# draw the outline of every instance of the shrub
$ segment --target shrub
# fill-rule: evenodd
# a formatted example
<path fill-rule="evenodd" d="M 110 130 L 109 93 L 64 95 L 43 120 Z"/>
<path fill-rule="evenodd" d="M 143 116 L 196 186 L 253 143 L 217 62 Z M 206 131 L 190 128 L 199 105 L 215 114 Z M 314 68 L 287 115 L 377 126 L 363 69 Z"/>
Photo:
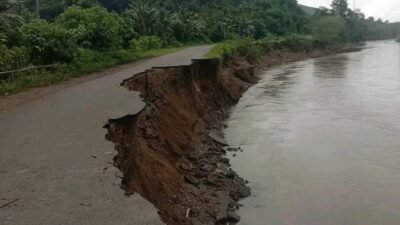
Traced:
<path fill-rule="evenodd" d="M 278 38 L 274 36 L 270 36 L 262 39 L 260 39 L 256 41 L 256 45 L 259 46 L 260 50 L 265 53 L 270 51 L 273 50 L 279 49 L 283 48 L 282 44 L 279 38 Z"/>
<path fill-rule="evenodd" d="M 8 14 L 0 14 L 0 44 L 4 44 L 8 46 L 9 48 L 12 47 L 20 45 L 23 41 L 23 39 L 22 41 L 24 35 L 21 30 L 21 28 L 23 24 L 23 19 L 20 17 L 16 15 Z"/>
<path fill-rule="evenodd" d="M 346 28 L 344 20 L 341 18 L 333 16 L 326 16 L 321 18 L 316 22 L 314 26 L 313 35 L 316 40 L 320 42 L 330 43 L 334 42 L 341 41 L 341 36 L 344 32 Z"/>
<path fill-rule="evenodd" d="M 114 59 L 109 55 L 111 54 L 105 54 L 102 52 L 88 49 L 80 48 L 79 48 L 75 59 L 71 64 L 71 69 L 77 73 L 93 72 L 106 67 L 109 65 L 113 65 L 114 61 Z"/>
<path fill-rule="evenodd" d="M 278 38 L 271 36 L 259 40 L 255 40 L 248 38 L 240 39 L 226 42 L 219 44 L 213 47 L 208 54 L 209 57 L 219 58 L 223 60 L 228 60 L 234 56 L 237 55 L 245 57 L 249 60 L 254 60 L 262 53 L 266 53 L 273 50 L 279 50 L 286 49 L 292 51 L 311 50 L 313 47 L 313 39 L 309 36 L 290 35 L 290 36 Z"/>
<path fill-rule="evenodd" d="M 0 95 L 7 95 L 15 93 L 24 90 L 28 88 L 44 86 L 50 85 L 69 78 L 68 74 L 65 73 L 64 68 L 61 67 L 50 70 L 44 69 L 33 69 L 28 71 L 16 73 L 13 74 L 12 79 L 2 80 L 0 78 Z"/>
<path fill-rule="evenodd" d="M 36 20 L 31 23 L 24 25 L 23 30 L 25 34 L 24 41 L 30 55 L 31 61 L 37 64 L 50 64 L 59 62 L 66 63 L 73 61 L 75 50 L 76 52 L 76 46 L 74 42 L 72 33 L 61 27 L 54 24 L 38 20 Z"/>
<path fill-rule="evenodd" d="M 117 14 L 108 12 L 106 9 L 99 6 L 85 9 L 75 6 L 71 6 L 56 20 L 56 23 L 72 31 L 77 39 L 77 43 L 82 47 L 97 50 L 107 51 L 108 50 L 120 48 L 123 42 L 121 34 L 123 30 L 123 21 Z"/>
<path fill-rule="evenodd" d="M 2 45 L 7 44 L 8 40 L 7 35 L 3 34 L 5 33 L 0 32 L 0 48 L 6 48 Z"/>
<path fill-rule="evenodd" d="M 87 49 L 79 48 L 76 59 L 71 63 L 70 69 L 74 71 L 78 75 L 82 73 L 93 72 L 115 65 L 125 63 L 139 58 L 136 51 L 128 50 L 121 49 L 106 53 L 104 52 Z"/>
<path fill-rule="evenodd" d="M 282 45 L 286 48 L 292 51 L 310 50 L 312 48 L 313 42 L 312 38 L 307 36 L 294 35 L 290 35 L 282 39 Z"/>
<path fill-rule="evenodd" d="M 311 36 L 306 36 L 296 35 L 292 34 L 294 35 L 289 35 L 285 37 L 279 37 L 281 38 L 274 37 L 270 37 L 261 39 L 257 41 L 256 42 L 256 43 L 259 47 L 261 51 L 265 53 L 274 50 L 279 50 L 286 49 L 291 51 L 295 51 L 310 50 L 313 48 L 313 40 Z"/>
<path fill-rule="evenodd" d="M 146 50 L 159 49 L 163 47 L 163 43 L 160 37 L 154 36 L 143 36 L 138 39 L 134 39 L 131 41 L 130 48 L 137 51 Z"/>
<path fill-rule="evenodd" d="M 22 47 L 18 48 L 19 47 L 15 47 L 10 49 L 3 45 L 2 47 L 0 44 L 0 71 L 6 71 L 18 69 L 25 67 L 29 64 L 29 55 L 26 49 Z"/>
<path fill-rule="evenodd" d="M 224 40 L 225 38 L 225 32 L 222 26 L 223 25 L 221 25 L 217 23 L 213 23 L 211 27 L 208 29 L 208 33 L 209 39 L 213 42 L 220 42 Z"/>
<path fill-rule="evenodd" d="M 245 57 L 249 60 L 255 60 L 257 56 L 261 53 L 256 43 L 253 39 L 249 38 L 244 38 L 242 39 L 234 40 L 225 42 L 217 45 L 213 48 L 211 50 L 208 54 L 209 57 L 219 58 L 223 60 L 223 61 L 228 60 L 235 56 L 236 55 L 240 56 Z"/>

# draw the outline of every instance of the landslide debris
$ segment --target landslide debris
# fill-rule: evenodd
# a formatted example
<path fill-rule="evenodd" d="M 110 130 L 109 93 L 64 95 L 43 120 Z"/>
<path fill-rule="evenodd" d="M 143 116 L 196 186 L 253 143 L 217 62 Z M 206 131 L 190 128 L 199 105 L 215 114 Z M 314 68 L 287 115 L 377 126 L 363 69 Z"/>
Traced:
<path fill-rule="evenodd" d="M 163 221 L 169 225 L 234 224 L 240 220 L 237 210 L 240 205 L 237 201 L 250 195 L 250 190 L 245 181 L 230 168 L 229 160 L 225 156 L 227 151 L 234 152 L 243 151 L 239 148 L 231 148 L 225 143 L 221 132 L 224 128 L 223 121 L 228 115 L 229 108 L 238 102 L 243 93 L 257 81 L 254 65 L 242 57 L 235 57 L 224 64 L 214 59 L 205 59 L 193 60 L 191 65 L 155 68 L 135 75 L 123 81 L 122 85 L 131 91 L 139 91 L 146 104 L 140 112 L 117 119 L 112 119 L 105 127 L 108 131 L 106 138 L 114 143 L 117 154 L 114 159 L 114 164 L 123 172 L 122 187 L 127 194 L 138 193 L 156 206 Z M 327 51 L 291 52 L 287 51 L 273 51 L 260 59 L 262 65 L 267 67 L 312 57 L 323 56 L 339 50 L 334 49 Z"/>
<path fill-rule="evenodd" d="M 124 81 L 121 85 L 133 91 L 140 91 L 146 105 L 139 113 L 110 121 L 106 126 L 108 130 L 107 139 L 115 143 L 115 148 L 118 153 L 114 160 L 115 165 L 124 173 L 122 187 L 129 193 L 138 193 L 151 202 L 159 209 L 160 216 L 169 225 L 197 224 L 223 224 L 238 222 L 240 217 L 236 212 L 239 206 L 238 200 L 250 195 L 250 190 L 242 179 L 230 168 L 229 161 L 225 156 L 226 151 L 221 132 L 223 119 L 227 117 L 227 109 L 238 101 L 243 93 L 256 81 L 254 67 L 246 61 L 238 61 L 222 68 L 218 60 L 210 59 L 193 60 L 192 65 L 184 66 L 155 68 L 136 75 Z"/>

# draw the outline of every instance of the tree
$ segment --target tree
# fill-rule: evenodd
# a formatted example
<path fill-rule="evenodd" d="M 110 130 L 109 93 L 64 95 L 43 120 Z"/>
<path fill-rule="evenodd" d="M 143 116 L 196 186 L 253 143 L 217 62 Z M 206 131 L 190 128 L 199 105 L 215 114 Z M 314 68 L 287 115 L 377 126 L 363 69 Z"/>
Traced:
<path fill-rule="evenodd" d="M 0 0 L 0 13 L 4 12 L 11 8 L 12 4 L 10 0 Z"/>
<path fill-rule="evenodd" d="M 76 50 L 76 46 L 73 39 L 73 34 L 69 31 L 60 26 L 55 25 L 57 24 L 47 22 L 42 20 L 36 20 L 23 26 L 23 32 L 25 35 L 24 40 L 24 44 L 27 48 L 31 58 L 34 63 L 41 64 L 49 64 L 57 62 L 63 62 L 67 63 L 72 61 L 74 57 Z"/>
<path fill-rule="evenodd" d="M 72 6 L 67 9 L 56 21 L 57 24 L 73 32 L 79 45 L 86 48 L 103 51 L 121 47 L 122 43 L 123 21 L 117 14 L 108 12 L 105 8 L 98 6 L 86 9 L 76 6 Z"/>
<path fill-rule="evenodd" d="M 324 7 L 320 7 L 317 11 L 315 15 L 317 17 L 327 16 L 330 15 L 330 12 L 328 8 Z"/>
<path fill-rule="evenodd" d="M 48 20 L 52 20 L 56 17 L 61 13 L 63 12 L 66 7 L 65 3 L 64 1 L 56 0 L 24 0 L 23 3 L 24 7 L 29 11 L 35 14 L 37 18 L 42 18 Z"/>
<path fill-rule="evenodd" d="M 362 41 L 363 40 L 367 30 L 367 27 L 365 23 L 365 15 L 358 10 L 354 11 L 353 11 L 349 9 L 347 13 L 346 22 L 346 29 L 347 27 L 346 37 L 347 41 L 356 42 Z"/>
<path fill-rule="evenodd" d="M 97 0 L 64 0 L 66 6 L 70 6 L 74 5 L 79 6 L 83 8 L 88 8 L 93 7 L 97 5 L 98 5 L 98 4 Z"/>
<path fill-rule="evenodd" d="M 12 47 L 18 43 L 20 43 L 23 35 L 21 34 L 20 29 L 21 25 L 23 24 L 23 20 L 20 16 L 13 14 L 12 13 L 13 2 L 9 0 L 0 0 L 0 45 L 3 44 L 7 45 L 8 47 Z"/>
<path fill-rule="evenodd" d="M 133 0 L 95 0 L 99 3 L 104 7 L 108 9 L 110 11 L 114 11 L 120 13 L 127 9 L 129 5 L 132 1 Z"/>
<path fill-rule="evenodd" d="M 319 19 L 315 24 L 313 32 L 314 38 L 317 40 L 325 43 L 329 43 L 336 42 L 341 40 L 341 36 L 345 30 L 345 23 L 343 19 L 339 17 L 331 16 L 327 16 Z"/>
<path fill-rule="evenodd" d="M 347 14 L 348 10 L 348 4 L 347 0 L 333 0 L 331 4 L 333 14 L 334 14 L 343 18 L 345 18 Z"/>
<path fill-rule="evenodd" d="M 183 10 L 174 14 L 172 18 L 173 18 L 171 25 L 171 30 L 173 34 L 177 41 L 184 42 L 190 42 L 203 41 L 205 32 L 205 25 L 203 21 L 198 18 L 197 14 L 192 12 L 188 12 Z"/>
<path fill-rule="evenodd" d="M 136 0 L 131 4 L 129 8 L 125 13 L 126 16 L 129 17 L 136 31 L 138 31 L 139 35 L 143 36 L 151 34 L 154 23 L 155 24 L 157 17 L 158 10 L 157 7 L 158 2 L 153 0 Z"/>

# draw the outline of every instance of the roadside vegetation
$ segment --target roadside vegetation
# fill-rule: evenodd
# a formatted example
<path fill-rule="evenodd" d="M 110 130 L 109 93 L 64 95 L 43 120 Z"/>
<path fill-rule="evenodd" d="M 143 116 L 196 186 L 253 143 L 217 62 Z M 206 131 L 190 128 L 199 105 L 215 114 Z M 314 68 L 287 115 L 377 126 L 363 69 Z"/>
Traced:
<path fill-rule="evenodd" d="M 257 54 L 260 50 L 259 46 L 273 48 L 285 45 L 296 47 L 312 47 L 315 43 L 326 44 L 341 42 L 356 42 L 375 39 L 394 38 L 397 34 L 399 24 L 393 24 L 372 18 L 367 18 L 360 12 L 348 9 L 346 0 L 334 0 L 330 10 L 322 8 L 311 14 L 304 11 L 295 0 L 119 0 L 40 0 L 40 5 L 36 5 L 36 0 L 15 1 L 11 0 L 0 0 L 0 95 L 11 94 L 32 87 L 48 85 L 76 76 L 106 68 L 115 65 L 171 52 L 177 48 L 189 45 L 223 42 L 214 49 L 209 55 L 227 54 L 234 50 L 245 51 L 249 56 Z M 1 72 L 16 70 L 20 72 L 5 73 Z M 247 45 L 250 43 L 257 43 L 257 45 Z"/>
<path fill-rule="evenodd" d="M 260 39 L 244 38 L 223 42 L 216 45 L 211 49 L 207 56 L 214 58 L 218 58 L 223 61 L 227 61 L 231 60 L 234 56 L 238 55 L 245 58 L 250 61 L 255 61 L 258 57 L 271 51 L 283 50 L 287 50 L 295 52 L 300 51 L 306 51 L 311 50 L 321 44 L 320 42 L 313 39 L 311 35 L 306 36 L 304 35 L 286 35 L 288 36 L 274 37 L 267 37 Z"/>
<path fill-rule="evenodd" d="M 209 52 L 208 56 L 219 58 L 222 60 L 228 60 L 235 55 L 245 56 L 249 59 L 257 58 L 262 53 L 267 53 L 272 50 L 279 50 L 284 49 L 292 51 L 311 50 L 315 48 L 327 48 L 341 45 L 345 43 L 356 43 L 369 40 L 393 39 L 400 31 L 400 23 L 394 23 L 384 22 L 380 19 L 376 20 L 371 17 L 367 18 L 359 11 L 353 11 L 348 8 L 348 4 L 346 0 L 332 0 L 331 9 L 325 8 L 314 9 L 312 8 L 301 6 L 302 9 L 310 14 L 309 20 L 307 26 L 309 28 L 308 32 L 302 33 L 293 33 L 278 35 L 273 33 L 259 39 L 249 38 L 244 38 L 226 41 L 218 44 Z"/>

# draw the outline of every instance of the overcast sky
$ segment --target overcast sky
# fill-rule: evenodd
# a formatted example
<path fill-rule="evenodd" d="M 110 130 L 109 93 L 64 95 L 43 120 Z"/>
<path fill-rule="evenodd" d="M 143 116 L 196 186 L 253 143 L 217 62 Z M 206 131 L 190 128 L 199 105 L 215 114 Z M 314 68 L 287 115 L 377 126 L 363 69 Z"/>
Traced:
<path fill-rule="evenodd" d="M 400 21 L 400 0 L 355 0 L 356 4 L 356 8 L 360 9 L 367 17 L 372 16 L 377 18 L 381 18 L 384 20 L 388 20 L 392 22 Z M 324 6 L 328 7 L 332 0 L 298 0 L 298 3 L 306 5 L 315 7 Z M 353 8 L 353 0 L 348 0 L 350 7 Z"/>

